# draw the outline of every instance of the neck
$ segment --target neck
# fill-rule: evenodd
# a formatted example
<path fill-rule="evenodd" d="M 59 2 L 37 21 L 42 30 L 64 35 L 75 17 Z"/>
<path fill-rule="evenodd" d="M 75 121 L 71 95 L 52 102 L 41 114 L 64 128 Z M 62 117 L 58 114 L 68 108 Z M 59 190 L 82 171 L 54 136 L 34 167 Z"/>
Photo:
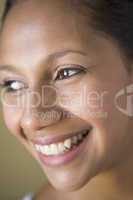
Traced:
<path fill-rule="evenodd" d="M 88 200 L 89 196 L 92 199 L 98 200 L 102 200 L 106 199 L 113 200 L 115 199 L 120 200 L 132 200 L 133 198 L 133 192 L 132 188 L 133 184 L 133 162 L 132 155 L 130 155 L 129 158 L 124 160 L 124 164 L 122 164 L 112 169 L 108 170 L 108 171 L 96 176 L 89 181 L 87 185 L 81 189 L 77 191 L 68 193 L 68 199 L 72 199 L 81 200 L 81 199 Z"/>

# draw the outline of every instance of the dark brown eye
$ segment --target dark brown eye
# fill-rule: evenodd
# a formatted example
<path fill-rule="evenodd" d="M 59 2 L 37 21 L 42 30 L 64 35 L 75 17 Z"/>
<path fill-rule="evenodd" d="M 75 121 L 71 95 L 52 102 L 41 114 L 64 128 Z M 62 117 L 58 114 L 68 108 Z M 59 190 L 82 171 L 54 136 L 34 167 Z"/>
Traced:
<path fill-rule="evenodd" d="M 0 87 L 6 90 L 6 92 L 17 92 L 17 91 L 22 89 L 23 87 L 24 89 L 24 86 L 21 82 L 13 80 L 7 80 L 9 81 L 5 81 L 2 85 L 1 83 Z"/>
<path fill-rule="evenodd" d="M 71 78 L 71 77 L 80 73 L 83 72 L 83 69 L 77 68 L 66 68 L 62 69 L 59 71 L 58 72 L 55 80 L 61 80 Z"/>

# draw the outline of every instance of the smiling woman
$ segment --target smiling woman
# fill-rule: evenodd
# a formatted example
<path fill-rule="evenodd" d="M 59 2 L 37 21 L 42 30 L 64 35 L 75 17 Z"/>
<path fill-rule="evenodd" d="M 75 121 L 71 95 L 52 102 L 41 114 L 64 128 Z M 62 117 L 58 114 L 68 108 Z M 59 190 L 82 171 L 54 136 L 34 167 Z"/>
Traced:
<path fill-rule="evenodd" d="M 119 91 L 133 83 L 133 66 L 132 59 L 133 49 L 132 30 L 133 4 L 131 1 L 101 0 L 56 0 L 18 0 L 14 1 L 7 1 L 5 12 L 3 16 L 3 20 L 0 38 L 0 79 L 3 114 L 6 125 L 10 131 L 25 147 L 40 165 L 49 182 L 43 185 L 41 190 L 35 196 L 36 200 L 46 199 L 85 200 L 91 199 L 100 200 L 106 199 L 129 200 L 133 199 L 133 193 L 132 189 L 133 179 L 133 160 L 132 156 L 133 146 L 133 136 L 132 132 L 133 128 L 132 117 L 128 112 L 124 113 L 116 106 L 115 101 Z M 125 95 L 120 98 L 120 106 L 125 105 Z M 132 109 L 132 105 L 128 98 L 127 104 L 128 110 Z M 14 118 L 10 120 L 13 114 Z"/>

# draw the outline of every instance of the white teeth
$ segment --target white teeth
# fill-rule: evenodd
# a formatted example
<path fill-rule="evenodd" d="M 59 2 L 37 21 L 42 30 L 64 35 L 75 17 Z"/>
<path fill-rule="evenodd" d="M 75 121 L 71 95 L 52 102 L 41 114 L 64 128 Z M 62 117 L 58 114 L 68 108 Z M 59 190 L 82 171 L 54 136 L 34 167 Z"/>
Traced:
<path fill-rule="evenodd" d="M 47 146 L 41 146 L 40 148 L 41 150 L 42 155 L 43 154 L 50 155 L 50 148 Z"/>
<path fill-rule="evenodd" d="M 79 134 L 78 137 L 79 140 L 82 140 L 83 136 L 82 134 Z"/>
<path fill-rule="evenodd" d="M 65 147 L 63 143 L 59 143 L 58 145 L 58 149 L 59 153 L 63 153 L 65 151 Z"/>
<path fill-rule="evenodd" d="M 51 154 L 53 155 L 57 155 L 58 153 L 58 146 L 55 144 L 51 144 L 50 146 Z"/>
<path fill-rule="evenodd" d="M 73 144 L 77 144 L 78 140 L 77 136 L 73 136 L 72 138 L 72 142 Z"/>
<path fill-rule="evenodd" d="M 52 154 L 51 153 L 50 149 L 48 145 L 45 145 L 44 148 L 44 154 L 48 155 Z"/>
<path fill-rule="evenodd" d="M 71 148 L 71 139 L 70 138 L 64 141 L 64 146 L 69 149 Z"/>
<path fill-rule="evenodd" d="M 64 153 L 66 151 L 70 150 L 73 144 L 74 145 L 78 144 L 78 141 L 82 141 L 83 137 L 83 134 L 85 134 L 85 132 L 83 133 L 81 133 L 76 136 L 74 136 L 65 140 L 64 142 L 56 143 L 57 144 L 44 145 L 40 145 L 36 144 L 35 147 L 38 152 L 40 152 L 45 155 L 56 155 Z"/>
<path fill-rule="evenodd" d="M 40 146 L 41 147 L 40 145 L 35 145 L 36 150 L 39 152 L 41 152 Z"/>
<path fill-rule="evenodd" d="M 40 149 L 41 153 L 45 153 L 44 150 L 44 146 L 40 146 Z"/>

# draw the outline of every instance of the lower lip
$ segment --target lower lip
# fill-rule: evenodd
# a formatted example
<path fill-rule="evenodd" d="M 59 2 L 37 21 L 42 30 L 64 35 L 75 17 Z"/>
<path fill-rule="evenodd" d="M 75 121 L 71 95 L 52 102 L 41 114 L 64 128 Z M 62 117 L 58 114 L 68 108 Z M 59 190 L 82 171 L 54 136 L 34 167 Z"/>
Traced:
<path fill-rule="evenodd" d="M 85 139 L 84 137 L 84 140 L 77 146 L 76 146 L 71 150 L 70 150 L 67 152 L 61 155 L 59 155 L 47 156 L 41 153 L 37 152 L 38 155 L 42 163 L 43 164 L 47 166 L 58 166 L 67 164 L 76 158 L 85 151 L 87 145 L 87 148 L 89 148 L 88 145 L 88 140 L 90 144 L 91 136 L 91 130 Z"/>

